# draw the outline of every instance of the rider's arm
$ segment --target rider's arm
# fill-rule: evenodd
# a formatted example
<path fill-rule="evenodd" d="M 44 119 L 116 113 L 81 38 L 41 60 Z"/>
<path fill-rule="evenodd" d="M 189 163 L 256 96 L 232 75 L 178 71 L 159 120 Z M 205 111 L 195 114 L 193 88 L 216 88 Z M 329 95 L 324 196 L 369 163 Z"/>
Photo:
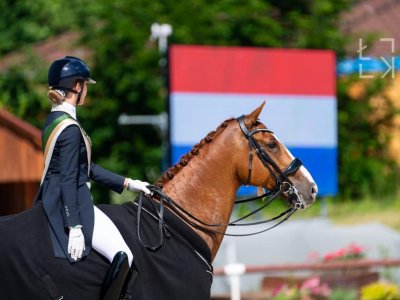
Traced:
<path fill-rule="evenodd" d="M 124 188 L 125 177 L 122 176 L 105 169 L 96 164 L 92 162 L 90 166 L 90 179 L 118 193 L 122 192 Z"/>
<path fill-rule="evenodd" d="M 63 214 L 66 226 L 71 227 L 82 224 L 80 218 L 78 198 L 79 159 L 81 142 L 81 132 L 78 126 L 72 125 L 64 129 L 56 141 L 60 146 L 60 187 L 61 197 L 63 204 Z"/>

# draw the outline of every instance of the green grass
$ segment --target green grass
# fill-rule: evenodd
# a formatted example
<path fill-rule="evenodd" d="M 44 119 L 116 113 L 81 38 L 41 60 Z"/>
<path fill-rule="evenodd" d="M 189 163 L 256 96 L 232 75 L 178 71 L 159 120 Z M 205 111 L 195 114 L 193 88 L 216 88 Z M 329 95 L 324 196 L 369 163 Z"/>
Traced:
<path fill-rule="evenodd" d="M 380 222 L 400 232 L 400 198 L 395 197 L 389 198 L 381 197 L 383 198 L 368 198 L 356 201 L 346 201 L 336 198 L 325 199 L 327 207 L 327 215 L 329 220 L 338 225 L 344 225 L 361 224 L 371 222 Z M 320 216 L 321 214 L 321 207 L 322 201 L 320 198 L 316 203 L 306 210 L 297 212 L 296 214 L 296 218 L 306 218 Z"/>
<path fill-rule="evenodd" d="M 400 197 L 384 197 L 380 198 L 368 198 L 355 201 L 346 200 L 335 198 L 327 198 L 323 200 L 320 198 L 310 207 L 305 210 L 298 210 L 292 217 L 292 219 L 304 219 L 318 217 L 322 215 L 322 204 L 324 200 L 326 203 L 326 210 L 328 219 L 338 225 L 347 225 L 360 224 L 372 222 L 380 222 L 400 232 Z M 284 211 L 287 207 L 283 201 L 278 201 L 265 208 L 263 213 L 265 218 L 269 218 L 275 216 Z M 242 216 L 255 208 L 255 207 L 243 207 L 237 210 L 241 216 Z"/>

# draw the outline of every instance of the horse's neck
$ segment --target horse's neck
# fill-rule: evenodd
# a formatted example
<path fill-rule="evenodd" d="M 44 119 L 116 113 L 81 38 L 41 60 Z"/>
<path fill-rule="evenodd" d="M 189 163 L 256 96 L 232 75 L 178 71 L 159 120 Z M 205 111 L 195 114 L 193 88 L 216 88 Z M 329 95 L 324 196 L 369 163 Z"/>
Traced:
<path fill-rule="evenodd" d="M 232 157 L 232 149 L 225 147 L 223 139 L 218 139 L 200 151 L 199 155 L 193 158 L 188 165 L 178 172 L 172 180 L 165 184 L 163 190 L 186 210 L 203 222 L 209 224 L 225 224 L 229 221 L 237 189 L 240 185 L 237 178 L 234 167 L 234 161 Z M 194 229 L 205 241 L 211 250 L 212 258 L 214 258 L 218 250 L 223 238 L 223 234 L 210 234 L 195 228 Z M 208 229 L 225 232 L 226 226 L 221 227 L 209 227 Z"/>

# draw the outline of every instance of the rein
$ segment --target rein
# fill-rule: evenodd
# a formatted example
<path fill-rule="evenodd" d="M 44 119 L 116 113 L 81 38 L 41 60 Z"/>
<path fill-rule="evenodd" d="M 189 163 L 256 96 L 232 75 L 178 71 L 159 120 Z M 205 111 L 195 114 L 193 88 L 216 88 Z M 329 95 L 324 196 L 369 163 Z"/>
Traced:
<path fill-rule="evenodd" d="M 265 232 L 274 228 L 286 221 L 298 210 L 294 208 L 290 208 L 277 216 L 273 218 L 257 222 L 243 223 L 236 223 L 261 210 L 271 203 L 279 194 L 274 195 L 261 207 L 252 212 L 252 213 L 231 222 L 223 224 L 209 224 L 204 222 L 193 215 L 183 208 L 176 202 L 162 191 L 158 186 L 150 185 L 147 187 L 152 191 L 153 195 L 150 197 L 144 194 L 143 192 L 139 194 L 138 201 L 137 234 L 139 240 L 146 249 L 153 251 L 155 251 L 161 247 L 163 243 L 164 233 L 167 237 L 171 236 L 164 221 L 164 217 L 165 205 L 167 204 L 169 208 L 188 224 L 195 228 L 211 234 L 217 234 L 229 236 L 249 236 L 259 234 Z M 144 242 L 140 232 L 141 224 L 141 214 L 143 209 L 143 200 L 144 198 L 150 202 L 156 215 L 150 214 L 158 220 L 159 234 L 160 237 L 159 242 L 155 245 L 149 245 Z M 206 227 L 244 226 L 257 225 L 263 224 L 278 220 L 278 219 L 282 218 L 279 222 L 265 229 L 251 233 L 241 234 L 232 234 L 212 229 Z M 152 199 L 156 195 L 159 200 L 159 208 L 158 210 Z"/>
<path fill-rule="evenodd" d="M 159 186 L 149 185 L 148 187 L 153 193 L 151 197 L 140 193 L 138 200 L 137 234 L 139 240 L 147 250 L 155 251 L 162 246 L 164 234 L 169 238 L 170 234 L 166 227 L 164 220 L 165 205 L 174 212 L 189 225 L 202 231 L 212 234 L 217 234 L 231 236 L 249 236 L 259 234 L 271 230 L 286 221 L 300 208 L 304 208 L 305 205 L 295 186 L 289 177 L 297 172 L 302 165 L 301 159 L 295 158 L 283 172 L 272 158 L 258 142 L 254 139 L 253 135 L 259 132 L 263 132 L 274 133 L 268 129 L 257 129 L 249 131 L 244 122 L 244 115 L 236 119 L 243 133 L 249 141 L 250 152 L 249 157 L 247 185 L 251 182 L 253 154 L 254 151 L 263 164 L 275 178 L 276 182 L 275 189 L 267 192 L 259 196 L 235 201 L 235 204 L 240 204 L 270 197 L 265 204 L 242 217 L 228 223 L 220 224 L 209 224 L 202 221 L 182 207 L 175 201 L 163 192 Z M 152 246 L 145 243 L 142 238 L 140 233 L 141 223 L 141 213 L 143 209 L 143 198 L 147 199 L 151 204 L 155 213 L 154 217 L 158 220 L 160 238 L 158 243 Z M 238 223 L 240 222 L 265 208 L 282 194 L 287 195 L 287 200 L 292 202 L 294 206 L 288 209 L 277 216 L 267 220 L 245 223 Z M 277 223 L 265 229 L 251 233 L 241 234 L 232 234 L 213 229 L 213 227 L 244 226 L 258 225 L 267 223 L 278 220 Z M 159 201 L 159 210 L 151 199 L 154 195 Z"/>

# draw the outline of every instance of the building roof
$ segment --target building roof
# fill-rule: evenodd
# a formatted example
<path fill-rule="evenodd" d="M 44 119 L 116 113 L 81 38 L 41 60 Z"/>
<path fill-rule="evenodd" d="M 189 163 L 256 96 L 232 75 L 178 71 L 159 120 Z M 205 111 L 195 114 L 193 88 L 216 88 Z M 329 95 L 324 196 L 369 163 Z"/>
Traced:
<path fill-rule="evenodd" d="M 66 32 L 49 38 L 44 41 L 36 43 L 32 46 L 33 52 L 40 57 L 49 64 L 55 60 L 68 55 L 77 57 L 81 58 L 85 60 L 91 56 L 91 52 L 89 49 L 79 45 L 79 41 L 81 37 L 81 34 L 77 32 Z M 15 51 L 7 54 L 1 57 L 0 62 L 0 72 L 8 69 L 14 65 L 19 65 L 23 63 L 24 59 L 26 59 L 26 54 L 22 51 Z"/>
<path fill-rule="evenodd" d="M 24 182 L 35 182 L 40 180 L 43 169 L 43 156 L 41 148 L 41 131 L 8 112 L 0 108 L 0 162 L 2 167 L 0 169 L 0 183 Z"/>
<path fill-rule="evenodd" d="M 341 22 L 342 31 L 350 37 L 350 44 L 348 50 L 349 56 L 358 56 L 357 50 L 359 49 L 359 38 L 363 39 L 364 46 L 368 35 L 375 37 L 375 43 L 364 50 L 363 55 L 374 56 L 378 57 L 383 56 L 387 57 L 393 55 L 390 41 L 380 41 L 381 38 L 389 38 L 393 39 L 395 51 L 397 55 L 399 52 L 400 34 L 397 21 L 400 15 L 400 1 L 396 0 L 360 0 L 350 10 L 342 15 Z"/>
<path fill-rule="evenodd" d="M 20 136 L 28 140 L 36 147 L 41 148 L 41 131 L 35 127 L 17 117 L 3 109 L 0 109 L 0 126 L 5 127 L 16 133 Z"/>

